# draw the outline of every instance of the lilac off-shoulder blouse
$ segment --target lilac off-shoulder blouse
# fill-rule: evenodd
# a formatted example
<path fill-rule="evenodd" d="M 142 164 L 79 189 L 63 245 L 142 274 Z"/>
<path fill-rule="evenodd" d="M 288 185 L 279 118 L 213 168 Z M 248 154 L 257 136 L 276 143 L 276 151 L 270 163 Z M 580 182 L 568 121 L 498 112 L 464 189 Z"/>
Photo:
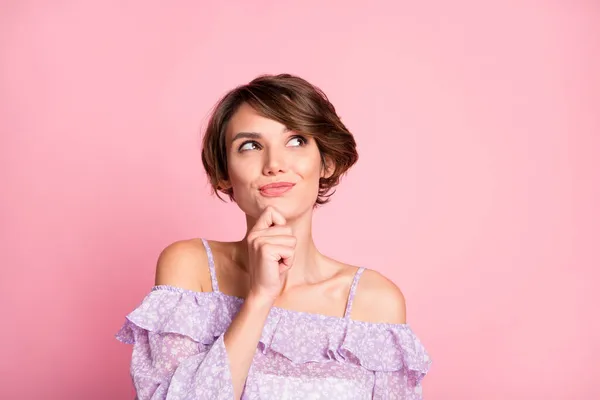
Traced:
<path fill-rule="evenodd" d="M 364 269 L 360 267 L 355 276 L 351 287 L 344 318 L 295 311 L 273 307 L 268 316 L 245 383 L 242 399 L 281 399 L 296 400 L 319 399 L 337 400 L 380 399 L 422 399 L 421 382 L 429 369 L 431 361 L 424 347 L 407 324 L 372 323 L 353 320 L 349 318 L 357 283 Z M 214 268 L 214 260 L 207 241 L 203 240 L 208 256 L 213 292 L 197 292 L 166 285 L 155 286 L 138 307 L 133 310 L 116 336 L 118 340 L 133 345 L 130 373 L 139 400 L 233 399 L 233 388 L 228 357 L 222 337 L 244 300 L 219 291 Z"/>

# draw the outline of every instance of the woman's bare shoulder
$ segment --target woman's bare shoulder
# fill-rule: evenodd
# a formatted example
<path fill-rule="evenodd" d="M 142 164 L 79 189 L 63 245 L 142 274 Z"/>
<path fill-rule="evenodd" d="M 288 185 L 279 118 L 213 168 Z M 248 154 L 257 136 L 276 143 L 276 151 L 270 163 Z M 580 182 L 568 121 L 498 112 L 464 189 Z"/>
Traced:
<path fill-rule="evenodd" d="M 358 283 L 354 300 L 352 312 L 352 318 L 357 320 L 376 323 L 384 323 L 401 324 L 406 323 L 406 307 L 404 295 L 398 286 L 388 278 L 379 272 L 371 269 L 365 269 Z"/>
<path fill-rule="evenodd" d="M 206 251 L 202 242 L 200 239 L 187 239 L 174 242 L 165 247 L 161 252 L 158 258 L 156 269 L 155 282 L 156 285 L 168 285 L 196 291 L 203 291 L 203 284 L 206 280 L 206 275 L 208 273 L 208 259 Z M 210 274 L 207 281 L 210 282 Z"/>

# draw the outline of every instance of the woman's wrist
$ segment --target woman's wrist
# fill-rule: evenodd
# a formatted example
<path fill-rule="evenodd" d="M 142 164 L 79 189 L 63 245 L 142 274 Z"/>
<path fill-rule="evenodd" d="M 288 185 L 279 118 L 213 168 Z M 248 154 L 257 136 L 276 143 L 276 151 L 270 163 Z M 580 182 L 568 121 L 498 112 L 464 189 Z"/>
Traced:
<path fill-rule="evenodd" d="M 260 294 L 250 291 L 245 301 L 245 302 L 250 309 L 258 311 L 269 311 L 273 306 L 275 302 L 275 298 L 266 295 Z"/>

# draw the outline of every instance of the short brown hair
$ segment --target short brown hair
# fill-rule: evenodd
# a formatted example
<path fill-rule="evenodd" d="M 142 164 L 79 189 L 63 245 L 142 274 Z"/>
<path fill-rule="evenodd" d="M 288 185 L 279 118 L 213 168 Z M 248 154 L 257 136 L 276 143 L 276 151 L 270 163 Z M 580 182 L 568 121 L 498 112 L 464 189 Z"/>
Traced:
<path fill-rule="evenodd" d="M 332 175 L 320 179 L 318 195 L 315 206 L 327 203 L 335 191 L 329 193 L 339 182 L 340 178 L 359 160 L 354 137 L 341 121 L 333 106 L 322 91 L 302 78 L 288 74 L 261 75 L 247 84 L 239 86 L 225 94 L 213 109 L 203 138 L 202 161 L 214 193 L 223 201 L 218 191 L 228 195 L 231 201 L 235 201 L 231 187 L 226 188 L 221 184 L 228 181 L 227 156 L 225 136 L 228 123 L 241 104 L 246 103 L 262 116 L 277 121 L 291 130 L 313 137 L 316 142 L 321 155 L 322 166 L 326 166 L 326 161 L 330 162 L 333 169 Z"/>

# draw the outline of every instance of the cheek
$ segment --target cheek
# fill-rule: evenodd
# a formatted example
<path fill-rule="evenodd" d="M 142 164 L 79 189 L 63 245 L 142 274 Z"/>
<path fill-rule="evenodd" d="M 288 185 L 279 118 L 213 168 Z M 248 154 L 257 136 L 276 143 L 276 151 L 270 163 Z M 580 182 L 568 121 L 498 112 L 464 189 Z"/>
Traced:
<path fill-rule="evenodd" d="M 320 177 L 321 167 L 320 155 L 314 156 L 304 159 L 298 163 L 298 170 L 300 174 L 307 178 L 312 178 L 316 177 L 317 179 Z"/>
<path fill-rule="evenodd" d="M 233 186 L 246 186 L 252 182 L 257 173 L 257 169 L 260 170 L 260 166 L 259 163 L 251 158 L 238 157 L 234 156 L 229 159 L 228 170 L 230 181 Z"/>

